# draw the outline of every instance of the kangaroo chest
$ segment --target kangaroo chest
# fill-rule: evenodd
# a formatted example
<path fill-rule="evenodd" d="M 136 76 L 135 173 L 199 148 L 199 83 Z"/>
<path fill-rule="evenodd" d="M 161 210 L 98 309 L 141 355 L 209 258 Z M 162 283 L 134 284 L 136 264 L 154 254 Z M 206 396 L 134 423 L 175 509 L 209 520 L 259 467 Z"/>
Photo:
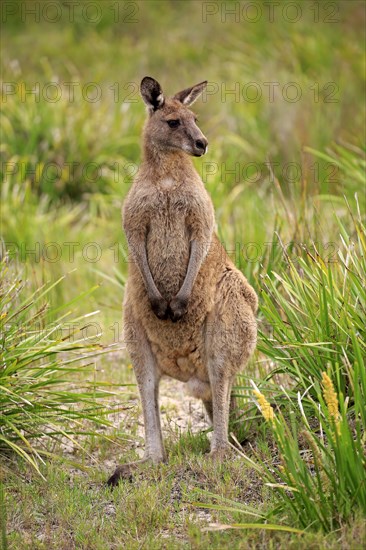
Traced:
<path fill-rule="evenodd" d="M 157 191 L 151 196 L 150 211 L 147 238 L 147 253 L 149 266 L 156 285 L 164 297 L 168 299 L 175 296 L 184 280 L 189 259 L 190 241 L 190 235 L 187 223 L 188 206 L 186 197 L 175 190 L 162 189 Z"/>

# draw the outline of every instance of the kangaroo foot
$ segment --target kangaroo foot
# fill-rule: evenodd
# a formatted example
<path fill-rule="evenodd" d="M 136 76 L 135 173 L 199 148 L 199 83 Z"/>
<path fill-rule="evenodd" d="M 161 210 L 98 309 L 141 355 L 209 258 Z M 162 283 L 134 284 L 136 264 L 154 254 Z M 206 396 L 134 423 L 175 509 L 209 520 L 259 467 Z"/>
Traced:
<path fill-rule="evenodd" d="M 138 461 L 124 464 L 117 466 L 114 472 L 110 477 L 107 482 L 107 486 L 113 487 L 117 486 L 122 479 L 132 481 L 133 473 L 137 470 L 145 467 L 152 462 L 151 459 L 143 459 Z"/>
<path fill-rule="evenodd" d="M 149 466 L 153 464 L 157 464 L 165 461 L 165 457 L 156 459 L 150 458 L 152 457 L 148 457 L 137 461 L 129 463 L 124 464 L 117 466 L 114 472 L 110 477 L 107 482 L 107 486 L 113 487 L 117 486 L 122 479 L 132 481 L 133 476 L 134 472 L 144 469 Z"/>
<path fill-rule="evenodd" d="M 221 461 L 224 459 L 229 458 L 232 453 L 232 451 L 229 445 L 226 446 L 218 447 L 211 450 L 208 456 L 211 460 L 216 461 Z"/>

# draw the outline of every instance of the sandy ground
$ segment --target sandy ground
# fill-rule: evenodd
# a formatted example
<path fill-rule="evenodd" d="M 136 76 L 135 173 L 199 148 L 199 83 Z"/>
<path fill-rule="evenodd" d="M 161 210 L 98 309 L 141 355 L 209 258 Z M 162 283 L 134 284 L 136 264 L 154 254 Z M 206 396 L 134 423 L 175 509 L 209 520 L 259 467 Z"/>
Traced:
<path fill-rule="evenodd" d="M 160 406 L 163 436 L 165 438 L 174 434 L 176 436 L 189 430 L 194 433 L 207 429 L 210 425 L 201 400 L 196 399 L 190 396 L 186 393 L 185 384 L 176 380 L 166 377 L 161 380 L 160 387 L 160 396 L 159 400 Z M 144 430 L 142 413 L 140 400 L 138 397 L 134 402 L 139 413 L 138 419 L 133 420 L 138 423 L 137 434 L 140 439 L 144 440 Z M 144 450 L 144 443 L 140 440 L 135 443 L 137 454 L 142 457 Z M 123 428 L 123 419 L 121 417 L 120 428 Z"/>
<path fill-rule="evenodd" d="M 185 384 L 170 378 L 165 378 L 161 381 L 160 392 L 160 400 L 162 416 L 163 429 L 167 429 L 173 421 L 180 429 L 185 430 L 189 428 L 195 433 L 207 428 L 209 426 L 207 417 L 201 400 L 196 399 L 190 396 L 186 393 Z"/>

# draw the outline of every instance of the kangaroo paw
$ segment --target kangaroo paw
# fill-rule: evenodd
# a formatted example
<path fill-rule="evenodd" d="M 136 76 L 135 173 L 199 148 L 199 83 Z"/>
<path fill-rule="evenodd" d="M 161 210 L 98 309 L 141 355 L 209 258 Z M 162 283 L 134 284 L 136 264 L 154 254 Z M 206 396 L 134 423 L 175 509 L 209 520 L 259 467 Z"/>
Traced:
<path fill-rule="evenodd" d="M 161 298 L 162 299 L 153 299 L 151 302 L 151 306 L 154 313 L 160 320 L 165 320 L 168 318 L 169 314 L 169 310 L 168 303 L 165 299 Z"/>
<path fill-rule="evenodd" d="M 188 303 L 187 300 L 183 300 L 176 297 L 171 300 L 171 301 L 169 305 L 170 313 L 170 317 L 173 322 L 176 322 L 180 320 L 187 312 L 187 307 Z"/>

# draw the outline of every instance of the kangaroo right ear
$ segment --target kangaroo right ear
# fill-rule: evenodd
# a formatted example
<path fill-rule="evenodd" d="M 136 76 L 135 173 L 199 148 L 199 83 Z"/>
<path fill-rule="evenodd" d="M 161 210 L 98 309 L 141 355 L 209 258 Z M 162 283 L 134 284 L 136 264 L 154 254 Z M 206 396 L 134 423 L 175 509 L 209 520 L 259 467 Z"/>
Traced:
<path fill-rule="evenodd" d="M 156 80 L 147 76 L 142 79 L 140 87 L 141 96 L 151 112 L 153 112 L 162 107 L 164 104 L 165 99 L 160 85 Z"/>

